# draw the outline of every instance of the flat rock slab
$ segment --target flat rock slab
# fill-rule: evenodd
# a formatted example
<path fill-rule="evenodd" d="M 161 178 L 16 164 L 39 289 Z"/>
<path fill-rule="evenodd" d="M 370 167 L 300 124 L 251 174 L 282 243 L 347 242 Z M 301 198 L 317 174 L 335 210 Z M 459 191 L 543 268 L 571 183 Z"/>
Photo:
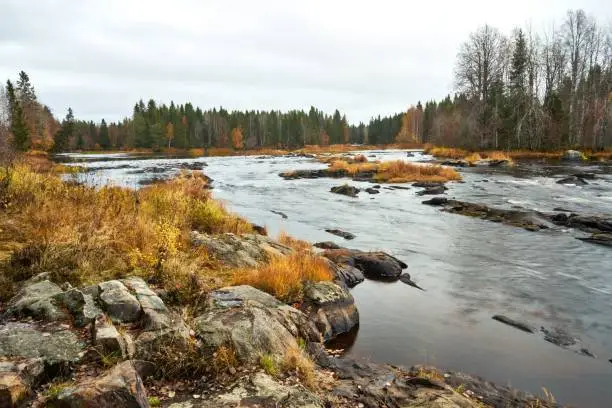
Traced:
<path fill-rule="evenodd" d="M 40 358 L 51 364 L 56 363 L 69 363 L 77 361 L 79 358 L 84 346 L 73 332 L 67 330 L 45 331 L 41 331 L 33 325 L 28 323 L 22 323 L 10 322 L 0 326 L 0 356 L 5 357 Z"/>
<path fill-rule="evenodd" d="M 495 320 L 523 331 L 529 333 L 534 333 L 534 328 L 530 325 L 529 324 L 512 319 L 503 315 L 494 315 L 492 318 Z"/>
<path fill-rule="evenodd" d="M 244 381 L 227 392 L 204 399 L 193 399 L 169 405 L 169 408 L 224 408 L 245 407 L 278 408 L 322 408 L 326 405 L 314 394 L 300 385 L 286 385 L 282 384 L 272 377 L 266 374 L 259 372 Z"/>
<path fill-rule="evenodd" d="M 325 231 L 329 233 L 343 238 L 347 240 L 351 240 L 357 237 L 353 234 L 349 232 L 344 231 L 337 229 L 325 229 Z"/>
<path fill-rule="evenodd" d="M 193 231 L 190 238 L 193 245 L 205 247 L 209 254 L 230 267 L 255 267 L 259 264 L 268 260 L 272 256 L 281 256 L 290 254 L 292 249 L 266 236 L 255 234 L 251 234 L 237 235 L 229 233 L 218 235 L 210 235 Z"/>
<path fill-rule="evenodd" d="M 20 316 L 31 316 L 37 319 L 49 321 L 68 319 L 68 315 L 59 308 L 53 297 L 63 292 L 59 286 L 47 280 L 42 280 L 37 282 L 27 281 L 14 298 L 9 301 L 7 312 L 9 315 Z"/>

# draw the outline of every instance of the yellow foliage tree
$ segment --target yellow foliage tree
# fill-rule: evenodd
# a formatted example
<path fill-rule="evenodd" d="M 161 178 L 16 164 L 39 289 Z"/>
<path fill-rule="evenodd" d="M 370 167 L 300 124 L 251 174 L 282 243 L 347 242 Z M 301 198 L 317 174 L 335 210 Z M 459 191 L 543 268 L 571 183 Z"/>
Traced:
<path fill-rule="evenodd" d="M 174 138 L 174 126 L 172 122 L 169 122 L 166 127 L 166 137 L 168 141 L 168 148 L 172 147 L 171 146 L 171 143 Z"/>
<path fill-rule="evenodd" d="M 235 149 L 243 149 L 244 147 L 244 140 L 241 126 L 236 128 L 232 129 L 231 136 L 232 144 Z"/>

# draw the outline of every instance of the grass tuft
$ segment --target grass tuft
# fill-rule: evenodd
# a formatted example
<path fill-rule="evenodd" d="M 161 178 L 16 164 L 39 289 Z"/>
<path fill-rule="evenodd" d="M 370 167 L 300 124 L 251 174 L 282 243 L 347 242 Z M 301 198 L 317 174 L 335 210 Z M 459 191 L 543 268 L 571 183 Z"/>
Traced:
<path fill-rule="evenodd" d="M 309 252 L 295 252 L 287 256 L 280 256 L 272 257 L 269 262 L 253 269 L 239 270 L 234 273 L 233 283 L 237 285 L 250 285 L 266 292 L 288 303 L 300 302 L 304 283 L 310 281 L 316 282 L 332 280 L 333 276 L 325 259 Z"/>
<path fill-rule="evenodd" d="M 289 348 L 287 351 L 283 359 L 282 366 L 283 371 L 295 371 L 303 384 L 308 388 L 313 389 L 315 386 L 315 365 L 311 359 L 307 355 L 304 351 L 298 348 Z"/>
<path fill-rule="evenodd" d="M 260 356 L 259 363 L 262 368 L 266 374 L 277 377 L 280 373 L 280 369 L 278 364 L 273 355 L 267 353 Z"/>

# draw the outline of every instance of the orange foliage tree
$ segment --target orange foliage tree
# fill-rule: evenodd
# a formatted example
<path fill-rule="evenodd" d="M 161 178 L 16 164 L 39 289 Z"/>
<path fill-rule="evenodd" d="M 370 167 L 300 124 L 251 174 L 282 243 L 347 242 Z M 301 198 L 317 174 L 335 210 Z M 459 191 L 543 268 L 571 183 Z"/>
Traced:
<path fill-rule="evenodd" d="M 166 137 L 168 141 L 168 148 L 172 147 L 171 146 L 171 143 L 174 138 L 174 124 L 171 122 L 169 122 L 166 127 Z"/>

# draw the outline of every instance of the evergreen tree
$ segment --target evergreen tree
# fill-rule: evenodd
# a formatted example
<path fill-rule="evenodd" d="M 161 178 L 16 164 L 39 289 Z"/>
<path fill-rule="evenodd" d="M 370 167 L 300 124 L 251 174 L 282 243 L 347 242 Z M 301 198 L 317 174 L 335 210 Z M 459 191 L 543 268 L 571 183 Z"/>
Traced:
<path fill-rule="evenodd" d="M 57 131 L 54 137 L 54 151 L 59 152 L 64 151 L 68 149 L 69 142 L 74 132 L 74 117 L 72 109 L 68 107 L 68 112 L 65 119 L 62 123 L 61 129 Z"/>
<path fill-rule="evenodd" d="M 29 133 L 26 124 L 23 109 L 20 102 L 17 98 L 14 87 L 10 80 L 7 80 L 7 94 L 9 103 L 10 117 L 10 130 L 13 136 L 13 146 L 18 151 L 26 151 L 29 147 Z"/>
<path fill-rule="evenodd" d="M 108 127 L 107 124 L 104 119 L 102 119 L 99 132 L 99 144 L 101 148 L 106 149 L 110 148 L 111 146 L 109 135 Z"/>

